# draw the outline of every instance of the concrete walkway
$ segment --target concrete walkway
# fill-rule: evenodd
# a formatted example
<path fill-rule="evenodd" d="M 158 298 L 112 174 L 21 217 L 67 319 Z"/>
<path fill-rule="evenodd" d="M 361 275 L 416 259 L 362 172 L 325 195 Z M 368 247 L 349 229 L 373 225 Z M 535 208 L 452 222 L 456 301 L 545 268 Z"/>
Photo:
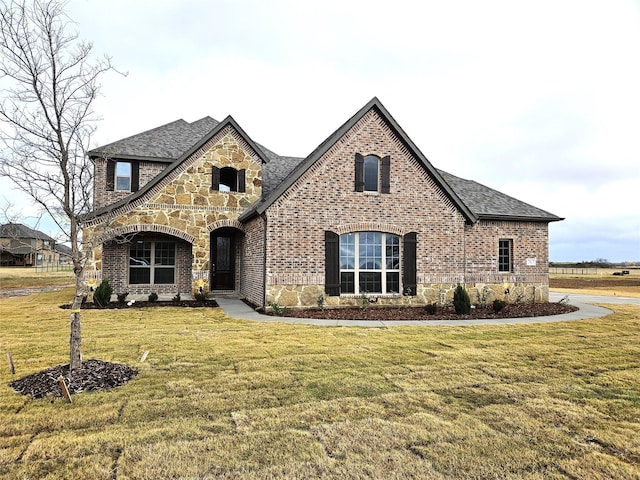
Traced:
<path fill-rule="evenodd" d="M 590 304 L 592 303 L 631 304 L 640 305 L 640 299 L 634 298 L 583 295 L 571 294 L 569 298 L 569 303 L 578 307 L 578 311 L 566 314 L 538 317 L 495 319 L 454 320 L 376 321 L 346 320 L 315 319 L 284 317 L 279 317 L 260 314 L 239 299 L 226 297 L 216 298 L 216 300 L 224 312 L 230 317 L 252 321 L 271 322 L 283 322 L 295 324 L 307 324 L 321 326 L 350 326 L 373 327 L 409 326 L 457 326 L 480 325 L 516 324 L 531 323 L 546 323 L 577 320 L 588 318 L 597 318 L 610 314 L 611 310 Z M 566 295 L 561 293 L 550 292 L 550 301 L 557 302 Z"/>

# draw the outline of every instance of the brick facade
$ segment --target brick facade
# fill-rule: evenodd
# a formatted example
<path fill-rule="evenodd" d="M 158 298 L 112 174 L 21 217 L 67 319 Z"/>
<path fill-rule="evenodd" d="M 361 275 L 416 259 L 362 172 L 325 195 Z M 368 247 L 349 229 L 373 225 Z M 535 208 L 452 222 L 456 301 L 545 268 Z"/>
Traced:
<path fill-rule="evenodd" d="M 547 223 L 519 222 L 479 222 L 474 225 L 465 225 L 465 219 L 379 115 L 372 110 L 356 124 L 267 210 L 267 301 L 294 307 L 314 307 L 325 289 L 324 231 L 328 230 L 339 234 L 366 231 L 376 231 L 403 235 L 409 232 L 417 232 L 417 254 L 416 258 L 418 289 L 417 296 L 379 296 L 379 303 L 408 304 L 423 304 L 450 300 L 457 283 L 465 284 L 473 294 L 489 285 L 492 298 L 501 297 L 505 282 L 520 289 L 528 285 L 537 286 L 538 299 L 547 299 Z M 391 157 L 390 194 L 354 191 L 354 153 Z M 512 238 L 514 247 L 513 272 L 500 275 L 497 270 L 498 243 L 501 238 Z M 351 294 L 325 299 L 328 306 L 357 304 L 359 300 Z M 536 266 L 526 266 L 526 259 L 536 258 Z M 530 288 L 525 294 L 529 299 L 533 293 Z"/>

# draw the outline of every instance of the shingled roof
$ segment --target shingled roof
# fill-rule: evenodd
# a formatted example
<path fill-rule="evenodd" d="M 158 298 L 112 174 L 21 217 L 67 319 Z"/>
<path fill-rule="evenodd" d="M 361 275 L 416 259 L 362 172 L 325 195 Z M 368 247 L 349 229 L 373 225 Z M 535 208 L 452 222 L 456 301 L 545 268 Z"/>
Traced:
<path fill-rule="evenodd" d="M 197 121 L 189 123 L 181 119 L 94 149 L 88 152 L 90 157 L 101 157 L 129 159 L 146 159 L 170 163 L 178 158 L 186 151 L 200 140 L 206 134 L 220 123 L 216 120 L 208 116 Z"/>
<path fill-rule="evenodd" d="M 433 167 L 380 102 L 375 97 L 306 158 L 281 156 L 257 143 L 253 144 L 267 161 L 263 163 L 263 202 L 252 207 L 242 215 L 240 219 L 247 219 L 259 210 L 263 211 L 292 183 L 347 129 L 365 112 L 376 107 L 389 122 L 399 136 L 419 158 L 422 163 L 449 197 L 457 204 L 467 219 L 472 223 L 479 219 L 493 219 L 549 222 L 562 220 L 562 218 L 473 181 L 460 178 Z M 89 152 L 90 157 L 108 156 L 112 158 L 133 159 L 144 159 L 169 163 L 174 163 L 158 176 L 163 177 L 169 171 L 177 167 L 180 159 L 184 159 L 186 154 L 194 149 L 195 145 L 201 144 L 212 130 L 221 124 L 211 117 L 205 117 L 197 121 L 189 123 L 181 119 L 95 149 Z M 139 191 L 138 196 L 142 195 L 144 191 Z M 97 210 L 94 215 L 102 213 Z"/>
<path fill-rule="evenodd" d="M 0 238 L 29 239 L 34 239 L 47 240 L 52 242 L 55 240 L 48 235 L 42 232 L 18 223 L 8 223 L 6 224 L 0 225 Z"/>
<path fill-rule="evenodd" d="M 437 170 L 444 179 L 454 190 L 465 204 L 481 219 L 540 221 L 560 221 L 562 218 L 526 203 L 493 189 L 471 180 L 463 179 L 441 170 Z"/>

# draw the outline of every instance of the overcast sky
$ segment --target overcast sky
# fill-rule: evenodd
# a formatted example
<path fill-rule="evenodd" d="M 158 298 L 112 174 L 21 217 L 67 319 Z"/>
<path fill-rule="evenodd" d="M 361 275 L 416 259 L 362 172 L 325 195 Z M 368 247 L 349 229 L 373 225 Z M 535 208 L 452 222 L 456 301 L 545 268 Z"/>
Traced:
<path fill-rule="evenodd" d="M 103 118 L 92 146 L 98 146 L 182 118 L 190 122 L 208 115 L 220 120 L 230 114 L 253 139 L 281 155 L 306 156 L 371 98 L 377 96 L 434 166 L 461 177 L 472 179 L 567 219 L 550 225 L 550 260 L 575 261 L 606 258 L 612 261 L 640 260 L 640 5 L 631 1 L 402 1 L 307 1 L 179 0 L 173 1 L 71 0 L 67 9 L 84 39 L 93 41 L 95 54 L 108 54 L 127 77 L 111 74 L 103 78 L 102 95 L 94 106 Z"/>

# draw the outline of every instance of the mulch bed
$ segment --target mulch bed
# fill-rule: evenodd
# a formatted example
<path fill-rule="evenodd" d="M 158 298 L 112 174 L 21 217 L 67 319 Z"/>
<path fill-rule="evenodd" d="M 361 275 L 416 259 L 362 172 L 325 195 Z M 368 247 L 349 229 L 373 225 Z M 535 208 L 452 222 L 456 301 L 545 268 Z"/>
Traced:
<path fill-rule="evenodd" d="M 182 300 L 178 302 L 174 301 L 161 301 L 159 300 L 154 302 L 144 301 L 138 301 L 132 302 L 128 301 L 124 303 L 111 302 L 106 306 L 102 307 L 97 305 L 92 302 L 86 302 L 82 304 L 81 309 L 124 309 L 139 308 L 162 307 L 170 307 L 207 308 L 214 308 L 219 306 L 216 301 L 212 299 L 208 299 L 204 301 L 190 300 Z M 59 307 L 65 309 L 70 309 L 71 305 L 66 304 Z"/>
<path fill-rule="evenodd" d="M 61 397 L 62 393 L 58 381 L 59 376 L 64 376 L 69 393 L 73 394 L 82 392 L 108 389 L 121 386 L 137 375 L 137 370 L 124 364 L 107 362 L 91 359 L 82 362 L 81 367 L 70 374 L 69 369 L 69 364 L 52 367 L 28 376 L 10 382 L 9 386 L 21 394 L 28 395 L 35 399 L 47 396 Z"/>
<path fill-rule="evenodd" d="M 363 320 L 380 321 L 403 320 L 454 320 L 519 318 L 545 316 L 569 313 L 579 309 L 575 306 L 557 303 L 537 303 L 533 304 L 509 304 L 496 314 L 492 307 L 472 309 L 470 315 L 460 315 L 456 313 L 453 307 L 439 307 L 435 313 L 431 314 L 423 307 L 379 307 L 359 308 L 355 307 L 330 309 L 290 310 L 284 316 L 290 317 L 345 320 Z"/>

